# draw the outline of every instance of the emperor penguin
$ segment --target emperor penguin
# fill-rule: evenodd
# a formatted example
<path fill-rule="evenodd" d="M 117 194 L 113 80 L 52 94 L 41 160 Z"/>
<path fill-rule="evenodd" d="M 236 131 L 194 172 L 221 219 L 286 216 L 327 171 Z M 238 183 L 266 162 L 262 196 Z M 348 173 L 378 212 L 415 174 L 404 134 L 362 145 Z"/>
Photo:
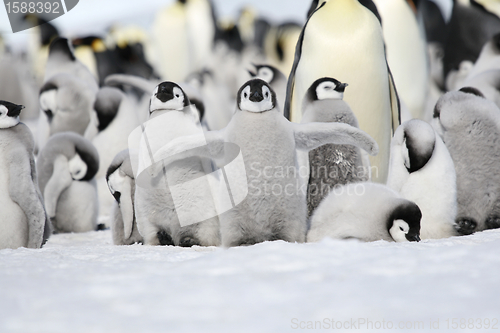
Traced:
<path fill-rule="evenodd" d="M 403 198 L 396 192 L 384 185 L 373 183 L 357 183 L 340 186 L 333 190 L 322 202 L 314 213 L 311 220 L 311 227 L 307 235 L 307 242 L 317 242 L 326 237 L 337 239 L 356 239 L 367 242 L 382 240 L 399 242 L 420 241 L 419 233 L 422 214 L 419 208 L 415 203 Z"/>
<path fill-rule="evenodd" d="M 43 202 L 39 193 L 33 150 L 34 150 L 34 139 L 28 127 L 19 121 L 19 115 L 24 106 L 0 100 L 0 207 L 0 249 L 24 247 L 33 248 L 40 248 L 44 240 L 44 232 L 47 221 Z"/>
<path fill-rule="evenodd" d="M 45 68 L 44 83 L 58 73 L 67 73 L 75 76 L 84 81 L 89 87 L 95 91 L 99 90 L 98 89 L 97 79 L 86 66 L 75 57 L 72 47 L 68 39 L 59 37 L 52 41 L 49 48 L 49 54 Z"/>
<path fill-rule="evenodd" d="M 45 146 L 40 152 L 37 159 L 37 171 L 39 176 L 38 181 L 48 215 L 53 224 L 54 232 L 85 232 L 97 229 L 98 203 L 96 184 L 94 178 L 99 166 L 99 157 L 96 149 L 90 141 L 73 132 L 62 132 L 54 135 L 50 138 Z"/>
<path fill-rule="evenodd" d="M 402 197 L 416 203 L 421 210 L 422 214 L 420 235 L 421 239 L 435 239 L 456 236 L 455 223 L 457 208 L 456 175 L 453 161 L 443 141 L 435 132 L 431 125 L 421 120 L 414 119 L 403 123 L 397 130 L 391 144 L 391 155 L 388 181 L 386 185 L 399 193 Z"/>
<path fill-rule="evenodd" d="M 172 192 L 172 188 L 182 188 L 183 183 L 198 180 L 203 182 L 205 175 L 209 174 L 211 170 L 210 162 L 196 157 L 182 161 L 163 169 L 147 187 L 136 182 L 134 204 L 138 230 L 143 237 L 145 245 L 173 245 L 187 247 L 195 245 L 204 246 L 220 246 L 219 220 L 217 216 L 191 223 L 184 224 L 174 200 L 181 199 L 181 207 L 190 203 L 194 203 L 195 207 L 190 213 L 196 216 L 202 216 L 206 207 L 199 206 L 209 194 L 201 188 L 192 189 L 182 192 L 181 198 L 175 196 Z M 148 121 L 142 125 L 139 131 L 134 131 L 129 139 L 129 146 L 134 172 L 138 172 L 144 159 L 148 160 L 161 146 L 168 143 L 181 136 L 197 133 L 202 133 L 198 114 L 195 109 L 191 107 L 189 99 L 179 85 L 169 81 L 159 83 L 153 92 L 150 102 L 150 116 Z M 138 132 L 138 139 L 134 141 L 136 134 Z M 145 143 L 141 145 L 136 142 Z"/>
<path fill-rule="evenodd" d="M 400 123 L 399 100 L 385 56 L 384 43 L 381 25 L 376 16 L 356 0 L 326 0 L 321 3 L 309 17 L 302 30 L 296 49 L 294 64 L 288 79 L 285 116 L 294 122 L 300 122 L 302 101 L 307 90 L 316 79 L 322 77 L 334 77 L 342 82 L 349 82 L 350 88 L 345 94 L 344 99 L 350 106 L 359 121 L 359 127 L 376 140 L 381 149 L 377 156 L 369 159 L 375 171 L 371 176 L 375 182 L 385 183 L 387 178 L 389 158 L 390 142 L 392 134 Z"/>
<path fill-rule="evenodd" d="M 310 217 L 319 204 L 335 186 L 350 183 L 368 181 L 370 175 L 368 155 L 362 150 L 357 147 L 349 145 L 340 145 L 328 144 L 310 151 L 305 156 L 306 162 L 301 164 L 309 170 L 307 198 L 308 217 Z M 322 122 L 335 122 L 344 123 L 354 127 L 358 127 L 358 120 L 347 103 L 343 101 L 344 91 L 348 84 L 340 82 L 333 78 L 320 78 L 315 81 L 307 91 L 303 101 L 303 115 L 301 123 Z"/>
<path fill-rule="evenodd" d="M 419 21 L 409 4 L 406 0 L 374 0 L 383 23 L 382 28 L 386 49 L 387 61 L 394 79 L 400 99 L 408 109 L 411 114 L 412 118 L 424 119 L 425 103 L 427 98 L 429 73 L 427 59 L 427 46 L 422 20 Z"/>
<path fill-rule="evenodd" d="M 272 88 L 275 92 L 277 96 L 277 100 L 281 110 L 283 107 L 285 102 L 286 92 L 287 79 L 283 73 L 277 68 L 273 66 L 265 64 L 267 65 L 254 65 L 255 69 L 255 72 L 250 70 L 248 71 L 252 79 L 253 78 L 258 78 L 263 80 L 267 82 Z"/>
<path fill-rule="evenodd" d="M 500 110 L 494 103 L 485 99 L 481 92 L 474 88 L 466 87 L 458 91 L 448 92 L 439 99 L 436 105 L 432 125 L 441 136 L 454 162 L 457 179 L 457 216 L 456 221 L 459 234 L 469 234 L 478 231 L 500 227 L 500 168 L 498 162 L 500 158 L 500 147 L 498 143 L 500 139 Z"/>
<path fill-rule="evenodd" d="M 337 123 L 318 123 L 298 124 L 289 122 L 283 115 L 277 104 L 276 95 L 268 83 L 259 79 L 252 79 L 241 86 L 238 93 L 236 112 L 227 126 L 220 131 L 209 131 L 201 134 L 181 137 L 160 148 L 154 155 L 154 161 L 162 160 L 165 166 L 193 156 L 210 157 L 219 164 L 230 157 L 236 145 L 241 153 L 243 172 L 234 172 L 232 177 L 227 176 L 234 203 L 233 208 L 220 215 L 222 245 L 226 247 L 255 244 L 263 241 L 282 240 L 293 242 L 304 242 L 306 233 L 306 202 L 305 193 L 298 174 L 297 149 L 308 151 L 328 143 L 354 145 L 366 150 L 372 155 L 377 153 L 378 147 L 375 141 L 364 132 L 347 124 Z"/>
<path fill-rule="evenodd" d="M 111 226 L 113 243 L 116 245 L 130 245 L 136 243 L 143 243 L 143 239 L 138 230 L 134 210 L 134 203 L 135 181 L 133 170 L 128 149 L 120 152 L 115 156 L 108 169 L 106 175 L 106 180 L 110 191 L 115 200 L 113 204 L 113 213 Z"/>
<path fill-rule="evenodd" d="M 140 125 L 138 113 L 129 97 L 120 90 L 116 88 L 108 87 L 104 87 L 99 90 L 93 107 L 96 112 L 98 120 L 98 132 L 92 141 L 98 152 L 99 156 L 99 169 L 95 177 L 97 184 L 100 212 L 100 217 L 106 217 L 111 216 L 111 211 L 114 201 L 112 195 L 110 195 L 106 178 L 107 171 L 115 156 L 120 152 L 128 148 L 128 139 L 129 135 L 134 129 Z"/>

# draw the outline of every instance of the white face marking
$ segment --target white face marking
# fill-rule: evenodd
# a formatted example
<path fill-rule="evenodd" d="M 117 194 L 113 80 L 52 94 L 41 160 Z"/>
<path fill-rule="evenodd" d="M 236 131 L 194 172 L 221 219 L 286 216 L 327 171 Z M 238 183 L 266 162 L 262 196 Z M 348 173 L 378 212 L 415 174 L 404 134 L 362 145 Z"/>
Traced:
<path fill-rule="evenodd" d="M 341 92 L 335 91 L 336 85 L 334 82 L 330 81 L 326 81 L 319 84 L 316 89 L 316 93 L 319 100 L 328 99 L 343 99 L 343 93 Z"/>
<path fill-rule="evenodd" d="M 88 168 L 86 164 L 81 158 L 79 154 L 75 154 L 75 156 L 69 160 L 68 164 L 69 166 L 69 170 L 71 175 L 74 180 L 80 180 L 85 177 Z"/>
<path fill-rule="evenodd" d="M 268 67 L 262 67 L 258 70 L 257 77 L 269 83 L 273 80 L 274 75 L 272 70 Z"/>
<path fill-rule="evenodd" d="M 6 106 L 2 105 L 0 105 L 0 128 L 4 129 L 12 127 L 18 124 L 20 121 L 19 117 L 10 117 L 6 114 L 8 114 L 8 110 Z"/>
<path fill-rule="evenodd" d="M 401 220 L 395 220 L 392 227 L 391 227 L 389 231 L 391 235 L 392 238 L 397 242 L 408 242 L 406 235 L 407 234 L 409 230 L 409 226 L 405 221 Z"/>
<path fill-rule="evenodd" d="M 240 109 L 244 111 L 255 112 L 257 113 L 267 111 L 274 109 L 272 98 L 272 94 L 267 86 L 262 86 L 262 92 L 263 100 L 259 102 L 254 102 L 249 99 L 251 90 L 250 86 L 246 86 L 241 93 Z"/>
<path fill-rule="evenodd" d="M 39 99 L 40 103 L 40 105 L 43 111 L 50 110 L 54 113 L 56 112 L 57 108 L 57 104 L 56 100 L 57 96 L 57 90 L 55 89 L 51 89 L 53 90 L 46 91 L 41 94 Z"/>
<path fill-rule="evenodd" d="M 158 86 L 157 86 L 151 97 L 150 112 L 161 110 L 176 110 L 180 111 L 184 109 L 184 100 L 185 98 L 182 90 L 177 87 L 173 87 L 173 92 L 174 96 L 173 99 L 163 102 L 156 97 L 158 90 Z"/>
<path fill-rule="evenodd" d="M 126 181 L 126 175 L 119 169 L 116 170 L 110 175 L 108 179 L 108 186 L 112 194 L 116 192 L 118 192 L 122 193 L 125 181 Z"/>

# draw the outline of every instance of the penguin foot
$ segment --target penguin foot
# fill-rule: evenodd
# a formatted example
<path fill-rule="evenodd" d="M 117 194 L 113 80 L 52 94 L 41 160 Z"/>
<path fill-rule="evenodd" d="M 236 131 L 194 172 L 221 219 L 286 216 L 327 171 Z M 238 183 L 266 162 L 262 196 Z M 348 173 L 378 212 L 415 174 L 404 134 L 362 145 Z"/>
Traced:
<path fill-rule="evenodd" d="M 101 231 L 109 229 L 104 223 L 99 223 L 96 228 L 96 231 Z"/>
<path fill-rule="evenodd" d="M 469 235 L 473 233 L 477 227 L 477 222 L 476 222 L 471 218 L 460 218 L 456 220 L 456 230 L 462 235 Z"/>
<path fill-rule="evenodd" d="M 160 245 L 165 245 L 163 246 L 170 245 L 175 246 L 172 238 L 166 231 L 162 230 L 161 230 L 157 232 L 157 235 Z"/>
<path fill-rule="evenodd" d="M 179 246 L 184 247 L 191 247 L 195 245 L 201 246 L 200 242 L 195 238 L 191 236 L 185 236 L 183 237 L 182 237 L 179 243 Z"/>
<path fill-rule="evenodd" d="M 486 223 L 487 230 L 488 229 L 495 229 L 500 228 L 500 217 L 498 216 L 492 216 L 488 218 L 485 223 Z"/>

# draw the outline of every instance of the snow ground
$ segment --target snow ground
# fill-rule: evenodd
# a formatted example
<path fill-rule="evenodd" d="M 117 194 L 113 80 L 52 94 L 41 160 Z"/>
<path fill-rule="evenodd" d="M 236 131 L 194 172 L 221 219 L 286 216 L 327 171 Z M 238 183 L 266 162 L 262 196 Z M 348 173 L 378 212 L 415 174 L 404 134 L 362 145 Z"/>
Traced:
<path fill-rule="evenodd" d="M 383 325 L 397 331 L 398 325 L 420 327 L 409 331 L 429 331 L 431 321 L 439 320 L 439 329 L 452 331 L 452 319 L 473 318 L 478 323 L 496 319 L 498 331 L 500 314 L 500 255 L 500 230 L 491 230 L 468 236 L 414 243 L 336 241 L 327 239 L 317 244 L 294 244 L 278 241 L 231 249 L 192 247 L 113 246 L 110 230 L 80 234 L 54 234 L 43 249 L 0 250 L 0 332 L 83 332 L 286 332 L 303 331 L 299 327 L 307 327 L 309 321 L 321 321 L 326 332 L 332 320 L 353 321 L 345 324 L 348 332 L 366 328 L 358 319 L 370 320 L 374 329 Z"/>

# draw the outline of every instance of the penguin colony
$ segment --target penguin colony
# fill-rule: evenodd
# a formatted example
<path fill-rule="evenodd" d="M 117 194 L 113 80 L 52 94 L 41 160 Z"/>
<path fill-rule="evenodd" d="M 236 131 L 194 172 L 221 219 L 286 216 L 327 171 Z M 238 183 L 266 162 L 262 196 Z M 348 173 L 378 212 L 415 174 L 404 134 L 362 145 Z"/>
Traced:
<path fill-rule="evenodd" d="M 28 57 L 18 57 L 0 43 L 0 248 L 41 248 L 53 233 L 87 232 L 110 228 L 115 245 L 219 246 L 232 247 L 276 240 L 292 242 L 317 242 L 325 238 L 405 242 L 461 236 L 500 227 L 500 17 L 487 6 L 475 1 L 337 0 L 314 0 L 302 23 L 273 24 L 258 15 L 251 7 L 244 8 L 234 22 L 218 20 L 211 0 L 175 0 L 157 14 L 149 32 L 131 27 L 110 29 L 106 36 L 63 36 L 54 25 L 30 13 L 24 19 L 42 23 L 28 49 Z"/>

